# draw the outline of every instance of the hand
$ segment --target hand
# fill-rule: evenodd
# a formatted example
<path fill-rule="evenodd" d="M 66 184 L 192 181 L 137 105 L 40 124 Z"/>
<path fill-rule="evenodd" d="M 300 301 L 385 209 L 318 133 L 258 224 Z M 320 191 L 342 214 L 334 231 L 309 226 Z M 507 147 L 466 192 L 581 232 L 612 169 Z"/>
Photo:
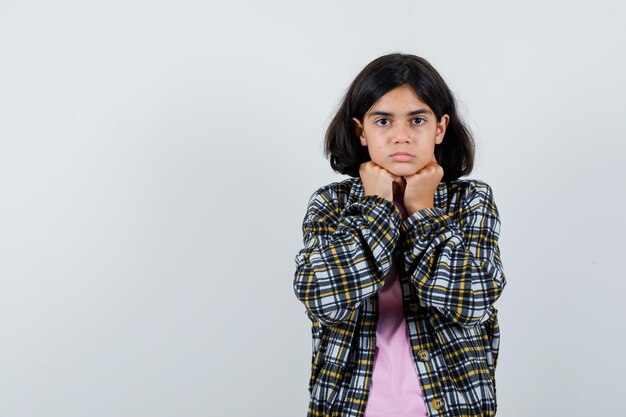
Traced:
<path fill-rule="evenodd" d="M 393 193 L 398 191 L 396 190 L 403 190 L 405 186 L 405 182 L 403 178 L 395 175 L 370 160 L 361 164 L 359 168 L 359 172 L 364 188 L 364 195 L 378 195 L 388 200 L 393 203 Z"/>
<path fill-rule="evenodd" d="M 404 177 L 406 181 L 406 188 L 405 186 L 403 201 L 409 215 L 421 209 L 434 206 L 434 194 L 444 174 L 443 168 L 438 164 L 434 154 L 433 154 L 431 162 L 414 174 Z"/>

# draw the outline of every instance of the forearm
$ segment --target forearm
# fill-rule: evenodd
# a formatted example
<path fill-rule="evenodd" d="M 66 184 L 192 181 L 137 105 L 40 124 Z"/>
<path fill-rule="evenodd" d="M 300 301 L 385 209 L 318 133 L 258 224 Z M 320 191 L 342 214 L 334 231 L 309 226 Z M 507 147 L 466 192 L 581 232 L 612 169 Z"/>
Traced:
<path fill-rule="evenodd" d="M 392 256 L 398 238 L 401 219 L 399 211 L 392 203 L 378 196 L 364 196 L 343 211 L 336 226 L 322 229 L 316 220 L 321 217 L 316 213 L 303 223 L 305 247 L 296 256 L 296 270 L 294 276 L 294 291 L 297 297 L 317 320 L 325 324 L 333 324 L 347 319 L 352 311 L 360 305 L 362 301 L 374 295 L 384 284 L 384 278 L 391 267 Z"/>
<path fill-rule="evenodd" d="M 463 326 L 472 326 L 479 323 L 488 310 L 499 297 L 506 283 L 502 267 L 497 241 L 500 225 L 496 210 L 489 210 L 489 196 L 478 196 L 467 206 L 468 212 L 458 221 L 442 208 L 424 208 L 407 217 L 401 226 L 401 235 L 405 272 L 415 287 L 421 304 L 426 307 L 437 308 L 446 318 Z"/>

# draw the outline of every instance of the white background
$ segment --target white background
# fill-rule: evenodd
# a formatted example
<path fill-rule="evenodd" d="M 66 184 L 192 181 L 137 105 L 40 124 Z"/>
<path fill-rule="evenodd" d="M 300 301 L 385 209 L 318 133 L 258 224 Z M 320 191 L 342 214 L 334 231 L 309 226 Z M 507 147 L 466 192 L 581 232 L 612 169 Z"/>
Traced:
<path fill-rule="evenodd" d="M 477 140 L 476 170 L 469 176 L 491 184 L 502 220 L 500 247 L 508 284 L 497 304 L 502 336 L 497 374 L 499 416 L 619 416 L 623 411 L 624 290 L 625 177 L 622 168 L 626 127 L 624 112 L 626 35 L 622 2 L 542 1 L 505 2 L 489 1 L 229 1 L 1 1 L 0 6 L 0 417 L 245 416 L 305 416 L 311 345 L 309 322 L 293 292 L 294 256 L 302 245 L 301 224 L 309 197 L 318 186 L 347 178 L 334 173 L 322 154 L 323 134 L 348 84 L 367 63 L 386 52 L 407 52 L 426 57 L 445 78 Z"/>

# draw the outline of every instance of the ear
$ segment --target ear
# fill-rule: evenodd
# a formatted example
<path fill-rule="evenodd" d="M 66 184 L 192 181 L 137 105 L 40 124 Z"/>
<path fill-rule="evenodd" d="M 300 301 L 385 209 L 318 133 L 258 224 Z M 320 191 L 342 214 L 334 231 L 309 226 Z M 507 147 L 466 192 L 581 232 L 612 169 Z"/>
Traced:
<path fill-rule="evenodd" d="M 358 137 L 360 141 L 362 146 L 367 146 L 367 142 L 364 135 L 363 134 L 363 127 L 360 121 L 355 117 L 352 118 L 355 124 L 355 133 L 357 137 Z"/>
<path fill-rule="evenodd" d="M 437 125 L 436 140 L 436 144 L 441 144 L 443 140 L 449 120 L 449 116 L 448 114 L 444 114 L 441 118 Z"/>

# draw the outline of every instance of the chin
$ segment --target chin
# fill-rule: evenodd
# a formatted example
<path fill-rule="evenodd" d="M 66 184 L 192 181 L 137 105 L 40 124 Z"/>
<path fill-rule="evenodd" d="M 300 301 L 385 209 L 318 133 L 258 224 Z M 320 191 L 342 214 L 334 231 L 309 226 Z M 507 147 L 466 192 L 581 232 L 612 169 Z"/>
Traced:
<path fill-rule="evenodd" d="M 418 170 L 413 164 L 403 164 L 401 165 L 399 164 L 385 169 L 389 170 L 388 171 L 397 176 L 407 176 L 415 174 Z"/>

